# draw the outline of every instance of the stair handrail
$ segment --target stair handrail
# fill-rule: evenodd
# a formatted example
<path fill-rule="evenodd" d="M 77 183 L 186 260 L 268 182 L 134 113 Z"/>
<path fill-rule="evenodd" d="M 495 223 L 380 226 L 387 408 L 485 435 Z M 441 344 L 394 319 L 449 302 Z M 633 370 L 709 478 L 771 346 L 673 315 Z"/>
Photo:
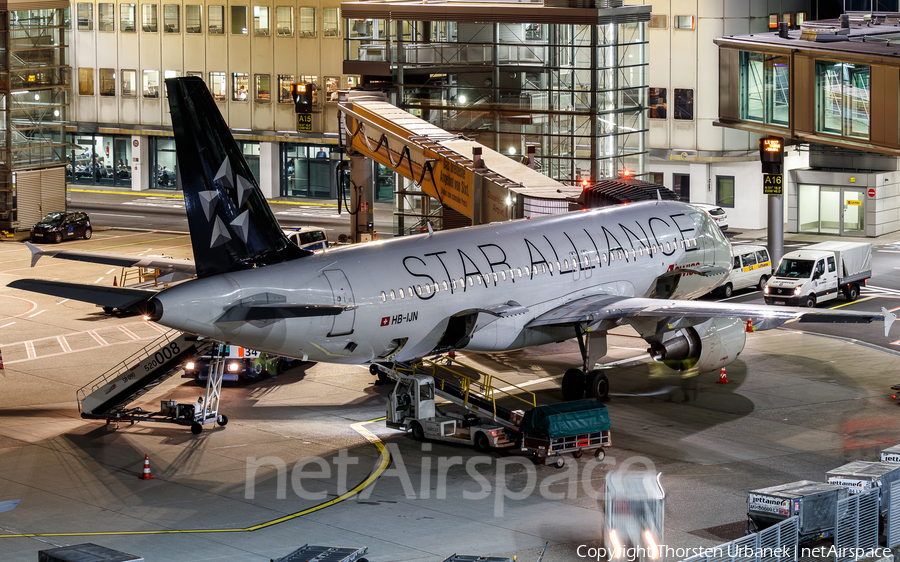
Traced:
<path fill-rule="evenodd" d="M 536 395 L 525 389 L 491 374 L 460 362 L 453 358 L 445 357 L 443 359 L 475 372 L 482 376 L 482 379 L 475 379 L 453 369 L 449 365 L 439 363 L 427 358 L 423 359 L 423 364 L 431 365 L 432 373 L 436 373 L 440 369 L 460 378 L 467 403 L 469 391 L 473 390 L 483 398 L 492 402 L 494 409 L 494 413 L 496 417 L 496 407 L 495 396 L 497 391 L 533 407 L 537 407 Z M 525 398 L 508 390 L 504 387 L 510 387 L 525 395 Z M 501 383 L 503 387 L 497 386 L 495 382 Z"/>

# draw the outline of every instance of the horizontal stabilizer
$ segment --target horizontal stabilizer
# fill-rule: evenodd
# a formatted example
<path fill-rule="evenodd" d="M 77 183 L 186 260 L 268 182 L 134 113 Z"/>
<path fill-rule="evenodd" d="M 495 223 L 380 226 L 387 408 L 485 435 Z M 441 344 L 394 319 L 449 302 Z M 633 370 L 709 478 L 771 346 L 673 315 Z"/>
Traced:
<path fill-rule="evenodd" d="M 92 285 L 35 279 L 21 279 L 10 282 L 7 286 L 12 288 L 90 303 L 122 310 L 126 310 L 155 296 L 158 292 L 119 287 L 103 287 Z"/>
<path fill-rule="evenodd" d="M 355 307 L 347 307 L 327 305 L 258 305 L 254 306 L 238 305 L 230 308 L 215 322 L 238 322 L 268 320 L 276 320 L 290 318 L 325 316 L 333 316 Z"/>
<path fill-rule="evenodd" d="M 32 253 L 31 265 L 33 268 L 41 256 L 49 256 L 61 259 L 125 267 L 140 267 L 164 270 L 168 272 L 176 271 L 193 275 L 197 272 L 194 262 L 190 260 L 178 260 L 170 258 L 155 256 L 140 256 L 61 249 L 57 250 L 42 249 L 26 241 L 26 245 Z"/>

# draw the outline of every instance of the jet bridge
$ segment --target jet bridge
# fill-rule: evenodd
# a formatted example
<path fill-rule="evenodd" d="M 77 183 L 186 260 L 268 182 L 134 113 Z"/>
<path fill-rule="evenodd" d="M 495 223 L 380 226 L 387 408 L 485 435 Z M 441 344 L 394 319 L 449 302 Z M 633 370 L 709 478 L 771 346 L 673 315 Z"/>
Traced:
<path fill-rule="evenodd" d="M 537 215 L 535 200 L 541 200 L 540 206 L 554 208 L 556 213 L 570 210 L 570 202 L 580 194 L 580 188 L 565 185 L 536 171 L 529 166 L 458 134 L 450 133 L 387 102 L 381 93 L 351 90 L 339 92 L 340 145 L 352 154 L 361 155 L 374 160 L 420 186 L 423 192 L 478 224 Z"/>

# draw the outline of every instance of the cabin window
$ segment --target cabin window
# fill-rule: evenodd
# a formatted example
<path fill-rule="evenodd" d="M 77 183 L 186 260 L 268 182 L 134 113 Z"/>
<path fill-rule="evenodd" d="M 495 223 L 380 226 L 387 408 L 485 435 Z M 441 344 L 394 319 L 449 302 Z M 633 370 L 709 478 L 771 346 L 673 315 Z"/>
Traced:
<path fill-rule="evenodd" d="M 431 285 L 430 284 L 426 284 L 428 285 L 425 285 L 425 293 L 429 295 L 432 293 Z M 421 288 L 419 291 L 419 294 L 421 294 Z"/>
<path fill-rule="evenodd" d="M 390 296 L 392 301 L 396 299 L 396 294 L 394 290 L 390 290 Z"/>
<path fill-rule="evenodd" d="M 563 263 L 566 270 L 567 269 L 569 268 L 568 260 L 566 259 L 565 258 Z M 560 269 L 562 269 L 561 267 Z"/>
<path fill-rule="evenodd" d="M 383 290 L 381 293 L 381 298 L 382 302 L 385 302 L 386 300 L 386 294 Z"/>
<path fill-rule="evenodd" d="M 492 275 L 494 283 L 496 284 L 498 281 L 498 275 L 495 271 Z"/>
<path fill-rule="evenodd" d="M 506 273 L 505 271 L 501 271 L 500 276 L 501 274 L 501 278 L 504 282 L 506 279 Z"/>
<path fill-rule="evenodd" d="M 405 298 L 404 288 L 400 288 L 399 291 L 399 296 L 401 299 Z"/>
<path fill-rule="evenodd" d="M 524 275 L 523 274 L 522 268 L 517 268 L 517 273 L 519 278 L 520 278 Z"/>
<path fill-rule="evenodd" d="M 641 257 L 643 254 L 643 247 L 639 247 L 638 249 L 638 253 Z"/>
<path fill-rule="evenodd" d="M 412 287 L 411 286 L 407 288 L 408 294 L 411 298 L 413 296 L 414 292 Z"/>
<path fill-rule="evenodd" d="M 474 281 L 473 277 L 469 276 L 468 278 L 467 276 L 468 281 L 468 285 L 471 287 L 474 286 Z"/>
<path fill-rule="evenodd" d="M 448 290 L 449 290 L 449 286 L 447 282 L 445 281 L 443 281 L 443 287 L 445 291 Z"/>

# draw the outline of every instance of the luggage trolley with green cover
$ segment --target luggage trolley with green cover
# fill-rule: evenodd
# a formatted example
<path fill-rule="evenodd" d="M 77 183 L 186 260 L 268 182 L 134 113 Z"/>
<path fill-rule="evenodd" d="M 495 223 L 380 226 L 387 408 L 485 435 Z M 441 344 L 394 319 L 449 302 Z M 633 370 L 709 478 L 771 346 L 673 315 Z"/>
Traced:
<path fill-rule="evenodd" d="M 593 450 L 596 457 L 602 460 L 605 456 L 605 449 L 611 446 L 609 413 L 603 403 L 595 399 L 588 399 L 541 406 L 525 412 L 519 428 L 522 435 L 521 451 L 531 455 L 536 460 L 561 468 L 565 463 L 562 454 L 571 453 L 573 457 L 580 458 L 584 452 Z"/>

